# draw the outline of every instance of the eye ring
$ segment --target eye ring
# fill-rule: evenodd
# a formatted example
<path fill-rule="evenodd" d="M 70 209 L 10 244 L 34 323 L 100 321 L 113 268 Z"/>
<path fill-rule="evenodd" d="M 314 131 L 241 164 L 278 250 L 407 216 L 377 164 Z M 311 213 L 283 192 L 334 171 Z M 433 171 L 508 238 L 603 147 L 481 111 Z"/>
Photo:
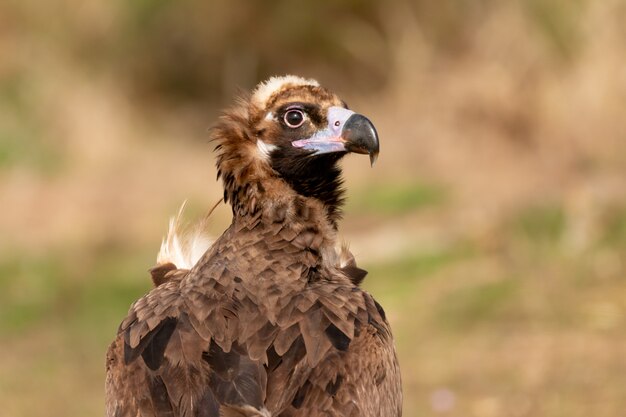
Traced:
<path fill-rule="evenodd" d="M 289 127 L 294 129 L 302 126 L 305 120 L 305 115 L 303 111 L 298 109 L 290 109 L 284 114 L 283 119 L 285 124 Z"/>

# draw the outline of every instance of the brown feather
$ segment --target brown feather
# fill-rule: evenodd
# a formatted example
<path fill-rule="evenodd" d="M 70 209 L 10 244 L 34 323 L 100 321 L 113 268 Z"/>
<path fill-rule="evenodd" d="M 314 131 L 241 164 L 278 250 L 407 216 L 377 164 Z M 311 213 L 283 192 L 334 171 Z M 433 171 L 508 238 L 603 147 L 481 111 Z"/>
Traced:
<path fill-rule="evenodd" d="M 283 179 L 269 162 L 266 150 L 276 147 L 281 128 L 268 114 L 291 102 L 310 103 L 320 109 L 344 104 L 333 93 L 307 81 L 290 78 L 271 82 L 224 114 L 211 134 L 216 145 L 218 175 L 224 185 L 224 200 L 232 205 L 233 223 L 189 271 L 162 264 L 150 271 L 156 287 L 133 304 L 107 354 L 106 411 L 108 417 L 196 416 L 207 417 L 331 416 L 396 417 L 401 416 L 401 393 L 399 369 L 390 330 L 381 306 L 358 286 L 365 275 L 349 252 L 349 262 L 337 248 L 336 232 L 342 198 L 336 160 L 326 160 L 330 170 L 308 168 L 308 174 L 329 176 L 309 190 L 300 188 L 312 182 Z M 263 140 L 265 152 L 260 152 L 256 141 Z"/>

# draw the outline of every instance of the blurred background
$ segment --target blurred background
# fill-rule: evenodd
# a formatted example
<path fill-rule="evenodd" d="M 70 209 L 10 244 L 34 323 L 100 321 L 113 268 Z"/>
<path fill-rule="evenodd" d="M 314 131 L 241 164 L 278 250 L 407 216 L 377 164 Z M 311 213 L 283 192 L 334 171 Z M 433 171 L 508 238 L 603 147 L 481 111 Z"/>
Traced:
<path fill-rule="evenodd" d="M 103 415 L 104 354 L 131 302 L 151 288 L 147 269 L 152 266 L 169 218 L 187 198 L 189 220 L 201 216 L 221 195 L 207 130 L 237 93 L 274 74 L 293 73 L 318 79 L 375 122 L 381 136 L 382 152 L 373 170 L 365 157 L 349 156 L 344 163 L 349 198 L 340 232 L 369 274 L 364 285 L 382 302 L 393 325 L 403 372 L 406 416 L 568 416 L 619 416 L 626 406 L 626 2 L 618 0 L 497 0 L 283 1 L 276 2 L 168 0 L 103 1 L 93 0 L 4 0 L 0 5 L 0 399 L 3 417 Z M 229 209 L 222 205 L 213 217 L 212 230 L 217 235 L 229 225 Z"/>

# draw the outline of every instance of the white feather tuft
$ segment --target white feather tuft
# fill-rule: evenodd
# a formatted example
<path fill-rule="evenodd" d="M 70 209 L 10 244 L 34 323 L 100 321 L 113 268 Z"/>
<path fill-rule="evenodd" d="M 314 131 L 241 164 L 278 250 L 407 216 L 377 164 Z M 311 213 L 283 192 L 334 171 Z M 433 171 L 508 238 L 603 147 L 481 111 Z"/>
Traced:
<path fill-rule="evenodd" d="M 211 246 L 214 241 L 207 233 L 207 220 L 217 205 L 217 203 L 204 219 L 192 226 L 182 224 L 182 214 L 186 205 L 186 200 L 181 206 L 177 215 L 170 218 L 167 236 L 163 240 L 157 258 L 157 265 L 172 263 L 179 269 L 191 269 Z"/>
<path fill-rule="evenodd" d="M 278 148 L 276 145 L 266 143 L 260 139 L 257 139 L 257 148 L 262 158 L 267 159 L 269 159 L 271 152 Z"/>
<path fill-rule="evenodd" d="M 355 263 L 355 259 L 353 254 L 351 253 L 349 249 L 349 245 L 347 242 L 343 242 L 340 247 L 339 250 L 339 266 L 340 268 L 344 268 L 349 265 Z"/>
<path fill-rule="evenodd" d="M 288 86 L 301 86 L 308 85 L 318 87 L 319 83 L 313 79 L 307 79 L 292 75 L 287 75 L 285 76 L 278 76 L 272 77 L 258 85 L 253 93 L 252 100 L 258 107 L 265 108 L 266 105 L 269 98 L 277 92 Z"/>

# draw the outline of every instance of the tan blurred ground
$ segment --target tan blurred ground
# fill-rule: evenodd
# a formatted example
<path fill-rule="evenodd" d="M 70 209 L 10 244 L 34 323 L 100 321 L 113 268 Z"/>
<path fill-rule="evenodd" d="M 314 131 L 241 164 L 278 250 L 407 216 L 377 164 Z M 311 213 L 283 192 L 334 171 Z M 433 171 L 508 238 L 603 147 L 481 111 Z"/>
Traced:
<path fill-rule="evenodd" d="M 317 78 L 374 121 L 382 138 L 381 158 L 373 170 L 364 159 L 352 155 L 344 163 L 349 199 L 341 232 L 370 273 L 365 284 L 386 308 L 394 328 L 403 370 L 406 416 L 620 416 L 626 408 L 626 71 L 626 2 L 568 0 L 404 2 L 263 3 L 179 1 L 101 2 L 10 0 L 0 5 L 0 391 L 3 416 L 79 416 L 103 414 L 104 352 L 130 302 L 150 288 L 146 269 L 152 265 L 169 216 L 188 198 L 190 217 L 198 216 L 221 196 L 206 130 L 239 87 L 247 89 L 270 74 L 292 72 Z M 228 209 L 221 207 L 216 214 L 213 232 L 220 233 L 229 222 Z"/>

